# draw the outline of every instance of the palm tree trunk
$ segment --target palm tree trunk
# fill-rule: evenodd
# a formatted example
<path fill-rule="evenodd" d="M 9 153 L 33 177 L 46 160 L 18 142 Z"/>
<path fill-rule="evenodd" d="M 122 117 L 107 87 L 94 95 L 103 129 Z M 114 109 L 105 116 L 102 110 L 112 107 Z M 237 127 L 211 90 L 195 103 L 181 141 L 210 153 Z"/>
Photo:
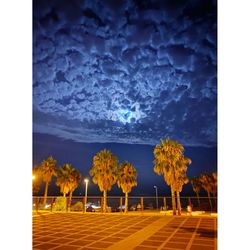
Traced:
<path fill-rule="evenodd" d="M 181 215 L 181 207 L 180 196 L 179 192 L 175 192 L 177 193 L 177 205 L 178 211 L 178 215 Z"/>
<path fill-rule="evenodd" d="M 213 193 L 213 196 L 214 200 L 213 198 L 214 202 L 214 208 L 216 212 L 217 210 L 217 204 L 216 193 Z"/>
<path fill-rule="evenodd" d="M 126 191 L 125 196 L 125 212 L 129 211 L 128 210 L 128 194 Z"/>
<path fill-rule="evenodd" d="M 72 196 L 73 192 L 71 190 L 69 197 L 69 211 L 71 206 Z"/>
<path fill-rule="evenodd" d="M 171 186 L 171 191 L 172 203 L 173 215 L 176 215 L 176 207 L 175 196 L 175 192 L 174 192 L 172 187 Z"/>
<path fill-rule="evenodd" d="M 200 204 L 199 193 L 197 191 L 196 194 L 197 195 L 199 210 L 200 208 Z"/>
<path fill-rule="evenodd" d="M 73 191 L 70 192 L 70 198 L 69 196 L 70 200 L 69 206 L 70 205 L 71 206 L 72 199 L 73 193 Z"/>
<path fill-rule="evenodd" d="M 104 201 L 103 204 L 103 212 L 106 213 L 107 201 L 107 191 L 104 191 L 103 194 Z"/>
<path fill-rule="evenodd" d="M 63 192 L 63 196 L 65 199 L 64 198 L 65 202 L 65 205 L 64 203 L 65 209 L 65 211 L 68 211 L 68 205 L 67 201 L 66 194 L 67 193 Z"/>
<path fill-rule="evenodd" d="M 210 192 L 206 192 L 208 193 L 208 197 L 211 210 L 212 212 L 212 204 L 210 194 Z"/>
<path fill-rule="evenodd" d="M 43 204 L 45 207 L 47 199 L 48 188 L 49 182 L 46 182 L 45 186 L 44 199 L 44 200 Z"/>

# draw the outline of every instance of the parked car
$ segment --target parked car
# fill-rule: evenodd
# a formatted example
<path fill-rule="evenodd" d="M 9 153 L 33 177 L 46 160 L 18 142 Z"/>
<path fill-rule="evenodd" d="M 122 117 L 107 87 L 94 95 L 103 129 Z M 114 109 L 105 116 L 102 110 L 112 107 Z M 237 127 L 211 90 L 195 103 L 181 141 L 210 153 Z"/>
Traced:
<path fill-rule="evenodd" d="M 118 207 L 113 207 L 111 208 L 111 212 L 120 212 L 121 211 L 121 207 L 120 206 Z M 125 211 L 125 205 L 122 205 L 122 211 Z"/>
<path fill-rule="evenodd" d="M 92 203 L 88 203 L 84 206 L 86 206 L 86 211 L 89 212 L 100 212 L 101 210 L 101 206 L 97 204 Z"/>
<path fill-rule="evenodd" d="M 136 211 L 136 206 L 138 205 L 134 204 L 136 205 L 132 205 L 129 209 L 131 211 Z"/>
<path fill-rule="evenodd" d="M 86 208 L 86 212 L 95 212 L 95 210 L 91 205 Z"/>

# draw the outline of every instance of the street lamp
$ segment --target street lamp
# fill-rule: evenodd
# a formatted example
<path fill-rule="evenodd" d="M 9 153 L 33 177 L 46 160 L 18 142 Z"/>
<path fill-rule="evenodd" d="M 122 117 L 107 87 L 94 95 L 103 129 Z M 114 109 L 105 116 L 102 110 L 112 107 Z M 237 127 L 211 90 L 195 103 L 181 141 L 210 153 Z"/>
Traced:
<path fill-rule="evenodd" d="M 156 205 L 158 211 L 158 191 L 157 186 L 154 186 L 154 187 L 156 191 Z"/>
<path fill-rule="evenodd" d="M 85 202 L 85 207 L 84 210 L 86 214 L 87 199 L 87 194 L 88 184 L 89 180 L 86 178 L 85 180 L 84 178 L 85 186 L 85 199 L 84 204 Z"/>
<path fill-rule="evenodd" d="M 34 175 L 32 175 L 32 181 L 35 180 L 36 176 Z"/>

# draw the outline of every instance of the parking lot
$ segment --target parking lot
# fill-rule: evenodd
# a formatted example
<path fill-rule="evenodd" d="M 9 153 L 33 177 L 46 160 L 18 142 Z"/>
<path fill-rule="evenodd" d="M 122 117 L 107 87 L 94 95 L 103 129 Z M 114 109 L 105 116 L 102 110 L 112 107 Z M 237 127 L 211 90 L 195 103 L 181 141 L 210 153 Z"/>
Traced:
<path fill-rule="evenodd" d="M 168 249 L 213 250 L 217 249 L 217 218 L 210 216 L 179 216 L 155 215 L 143 215 L 117 214 L 104 214 L 62 213 L 42 213 L 33 215 L 33 249 L 51 249 L 64 250 L 87 249 L 91 250 L 110 249 L 116 249 L 120 250 L 131 249 L 141 250 L 146 249 Z"/>

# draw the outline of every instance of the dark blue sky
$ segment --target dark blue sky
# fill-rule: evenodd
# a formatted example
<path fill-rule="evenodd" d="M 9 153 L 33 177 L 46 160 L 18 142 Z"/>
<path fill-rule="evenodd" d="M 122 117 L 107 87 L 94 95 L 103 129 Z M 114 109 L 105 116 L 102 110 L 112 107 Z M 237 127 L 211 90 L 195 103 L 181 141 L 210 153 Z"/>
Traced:
<path fill-rule="evenodd" d="M 162 138 L 168 137 L 177 140 L 187 148 L 186 153 L 194 161 L 190 168 L 190 174 L 204 170 L 216 169 L 217 156 L 216 152 L 217 140 L 217 1 L 205 0 L 179 1 L 175 0 L 167 1 L 93 1 L 33 0 L 33 139 L 34 147 L 33 152 L 34 164 L 51 154 L 61 163 L 70 162 L 81 170 L 81 166 L 90 168 L 93 155 L 107 145 L 123 160 L 128 160 L 138 165 L 138 171 L 146 182 L 156 178 L 150 166 L 150 173 L 143 169 L 152 165 L 152 148 Z M 139 151 L 139 155 L 133 153 Z"/>

